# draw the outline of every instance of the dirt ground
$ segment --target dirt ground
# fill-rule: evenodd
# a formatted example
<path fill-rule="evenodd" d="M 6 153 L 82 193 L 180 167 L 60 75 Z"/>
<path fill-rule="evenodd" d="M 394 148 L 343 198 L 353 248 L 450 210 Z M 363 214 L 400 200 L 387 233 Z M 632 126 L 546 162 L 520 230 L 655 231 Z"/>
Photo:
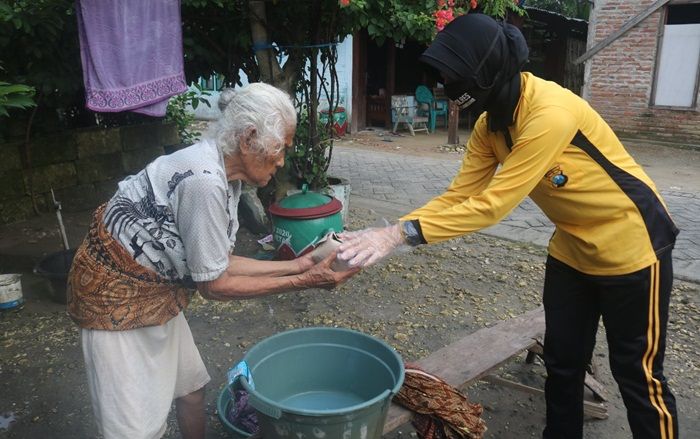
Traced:
<path fill-rule="evenodd" d="M 186 312 L 196 342 L 212 378 L 207 394 L 208 438 L 227 437 L 217 417 L 215 399 L 225 381 L 225 372 L 243 356 L 249 347 L 265 337 L 287 329 L 323 325 L 353 328 L 386 340 L 408 361 L 417 359 L 474 331 L 539 306 L 546 249 L 476 234 L 395 256 L 379 266 L 369 268 L 334 291 L 318 290 L 226 303 L 196 299 Z M 26 305 L 20 310 L 0 313 L 0 382 L 0 438 L 96 438 L 86 383 L 77 327 L 66 317 L 64 306 L 50 300 L 47 281 L 31 274 L 31 268 L 42 255 L 60 248 L 54 217 L 49 216 L 0 228 L 0 271 L 22 271 Z M 700 285 L 677 281 L 671 305 L 666 371 L 677 398 L 682 437 L 693 437 L 700 429 L 700 340 L 696 335 L 700 330 Z M 488 430 L 486 437 L 509 439 L 540 436 L 544 423 L 544 398 L 478 381 L 464 390 L 471 400 L 483 404 Z M 699 192 L 696 170 L 700 153 L 689 151 L 654 152 L 654 146 L 639 147 L 638 161 L 648 161 L 649 170 L 662 189 Z M 607 388 L 609 419 L 586 421 L 585 438 L 630 438 L 623 407 L 608 369 L 606 348 L 602 327 L 594 357 L 598 380 Z M 386 150 L 418 154 L 451 154 L 433 143 L 430 147 L 409 141 L 385 142 L 375 132 L 339 143 L 377 149 L 373 143 L 386 144 Z M 530 365 L 520 355 L 496 372 L 499 376 L 543 389 L 545 371 L 541 362 Z M 65 215 L 72 247 L 80 241 L 89 221 L 88 213 Z M 371 225 L 381 214 L 351 206 L 348 228 L 355 229 Z M 251 256 L 261 251 L 254 236 L 242 229 L 237 253 Z M 408 424 L 388 436 L 393 439 L 416 437 Z M 165 438 L 180 437 L 172 412 Z"/>

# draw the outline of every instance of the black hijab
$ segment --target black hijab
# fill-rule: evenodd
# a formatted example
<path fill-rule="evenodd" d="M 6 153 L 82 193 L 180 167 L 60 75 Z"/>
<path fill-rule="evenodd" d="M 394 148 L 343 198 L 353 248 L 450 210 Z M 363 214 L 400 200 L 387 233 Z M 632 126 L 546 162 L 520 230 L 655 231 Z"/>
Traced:
<path fill-rule="evenodd" d="M 498 22 L 491 17 L 480 13 L 471 13 L 456 18 L 441 31 L 425 52 L 420 56 L 420 60 L 443 74 L 446 80 L 446 93 L 452 100 L 469 105 L 469 100 L 474 102 L 468 109 L 477 114 L 485 110 L 488 114 L 489 128 L 493 131 L 502 130 L 513 123 L 513 114 L 520 95 L 520 70 L 527 60 L 529 52 L 524 37 L 518 28 L 505 22 Z"/>

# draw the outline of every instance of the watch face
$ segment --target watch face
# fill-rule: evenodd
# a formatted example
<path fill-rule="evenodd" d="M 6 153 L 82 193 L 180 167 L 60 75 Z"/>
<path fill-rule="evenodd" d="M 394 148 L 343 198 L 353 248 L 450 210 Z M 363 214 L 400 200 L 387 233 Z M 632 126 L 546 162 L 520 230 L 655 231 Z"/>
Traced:
<path fill-rule="evenodd" d="M 403 234 L 407 243 L 412 246 L 415 246 L 423 243 L 423 239 L 416 226 L 412 221 L 407 221 L 402 223 Z"/>

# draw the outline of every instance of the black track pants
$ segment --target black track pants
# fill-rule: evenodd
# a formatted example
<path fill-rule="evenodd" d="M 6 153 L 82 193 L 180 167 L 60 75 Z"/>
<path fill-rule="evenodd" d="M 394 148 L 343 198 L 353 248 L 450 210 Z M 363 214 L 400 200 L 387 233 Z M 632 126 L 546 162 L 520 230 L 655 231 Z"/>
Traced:
<path fill-rule="evenodd" d="M 599 320 L 602 316 L 607 335 L 611 371 L 619 387 L 627 410 L 629 423 L 635 439 L 648 438 L 678 439 L 675 399 L 670 390 L 663 374 L 663 365 L 670 296 L 673 278 L 671 252 L 667 251 L 654 265 L 630 274 L 618 276 L 593 276 L 582 273 L 551 257 L 547 260 L 543 300 L 546 322 L 544 357 L 548 376 L 545 387 L 547 424 L 542 437 L 549 439 L 574 439 L 582 437 L 583 423 L 583 393 L 585 370 L 591 359 Z"/>

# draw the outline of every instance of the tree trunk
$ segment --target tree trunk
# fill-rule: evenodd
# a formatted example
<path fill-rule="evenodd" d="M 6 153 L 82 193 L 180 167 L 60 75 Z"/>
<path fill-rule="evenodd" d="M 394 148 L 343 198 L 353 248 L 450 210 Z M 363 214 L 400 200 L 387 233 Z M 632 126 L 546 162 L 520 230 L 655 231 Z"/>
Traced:
<path fill-rule="evenodd" d="M 296 78 L 296 67 L 299 61 L 293 52 L 290 55 L 283 69 L 278 62 L 276 51 L 270 46 L 267 23 L 265 0 L 249 0 L 249 4 L 251 33 L 255 55 L 257 62 L 261 81 L 275 86 L 285 91 L 291 95 L 295 94 L 293 89 Z"/>

